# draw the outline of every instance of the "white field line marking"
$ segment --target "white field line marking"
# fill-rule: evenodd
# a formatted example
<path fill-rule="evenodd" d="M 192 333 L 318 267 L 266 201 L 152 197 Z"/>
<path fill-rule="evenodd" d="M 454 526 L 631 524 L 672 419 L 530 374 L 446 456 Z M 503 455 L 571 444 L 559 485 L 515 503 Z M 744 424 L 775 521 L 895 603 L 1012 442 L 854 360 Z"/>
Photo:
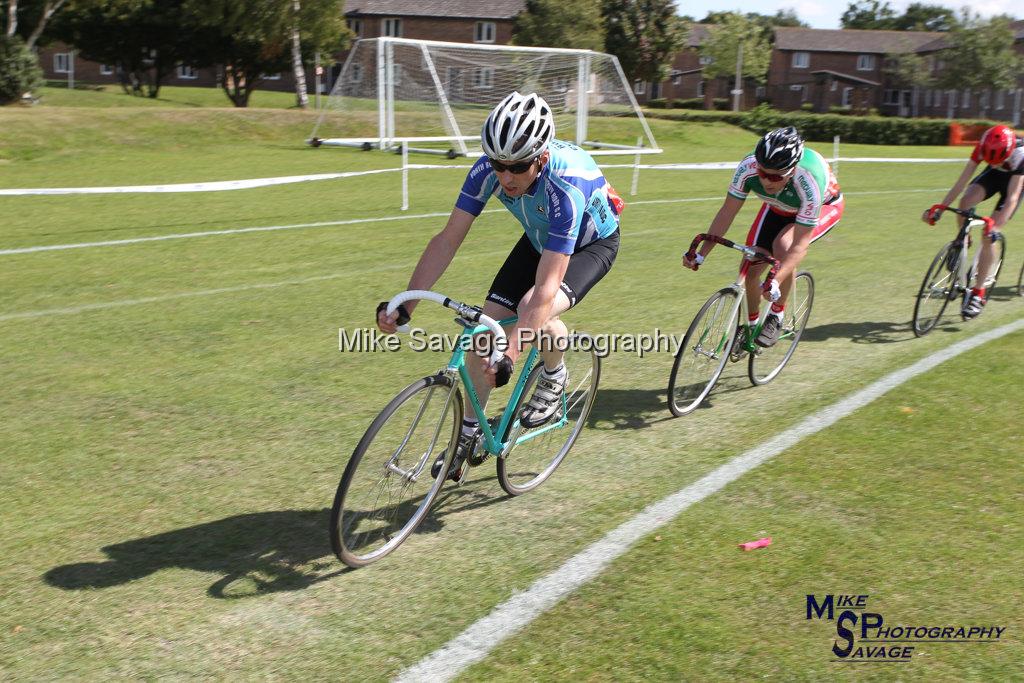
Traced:
<path fill-rule="evenodd" d="M 327 281 L 347 277 L 352 277 L 356 274 L 408 268 L 409 264 L 399 263 L 356 269 L 347 269 L 345 273 L 318 276 L 267 283 L 258 283 L 219 288 L 181 292 L 142 298 L 101 302 L 68 307 L 0 314 L 0 322 L 64 315 L 70 315 L 94 311 L 151 303 L 158 303 L 174 300 L 273 288 Z M 636 237 L 663 232 L 670 228 L 656 228 L 632 232 L 631 236 Z M 473 255 L 477 257 L 495 256 L 504 254 L 506 250 L 493 250 Z"/>
<path fill-rule="evenodd" d="M 740 455 L 688 486 L 651 505 L 567 561 L 559 568 L 538 580 L 529 588 L 497 606 L 486 616 L 471 625 L 447 644 L 400 673 L 396 680 L 401 682 L 450 680 L 471 665 L 484 659 L 489 652 L 569 594 L 592 579 L 639 540 L 669 522 L 689 507 L 723 488 L 746 473 L 808 437 L 830 426 L 898 386 L 948 360 L 990 341 L 1024 328 L 1024 318 L 956 343 L 905 368 L 894 372 L 845 398 L 823 409 L 766 442 Z"/>
<path fill-rule="evenodd" d="M 372 223 L 448 217 L 449 212 L 404 215 L 319 222 L 218 230 L 91 242 L 35 246 L 16 248 L 0 249 L 0 256 L 56 251 L 125 245 L 192 238 L 300 229 L 329 227 Z M 673 203 L 687 203 L 720 200 L 723 196 L 710 197 L 628 201 L 627 206 Z M 923 189 L 857 192 L 843 193 L 848 195 L 885 194 L 902 194 L 928 192 L 942 192 L 944 188 Z M 482 213 L 498 213 L 504 209 L 489 209 Z"/>

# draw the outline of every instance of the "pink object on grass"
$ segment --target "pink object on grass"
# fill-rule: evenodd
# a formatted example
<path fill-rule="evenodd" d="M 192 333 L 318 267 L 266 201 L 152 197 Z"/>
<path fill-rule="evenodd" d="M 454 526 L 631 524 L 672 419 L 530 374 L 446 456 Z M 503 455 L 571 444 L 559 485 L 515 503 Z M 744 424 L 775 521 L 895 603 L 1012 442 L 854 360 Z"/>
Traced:
<path fill-rule="evenodd" d="M 745 551 L 748 551 L 768 546 L 772 543 L 771 537 L 766 537 L 757 540 L 740 544 L 738 547 Z"/>

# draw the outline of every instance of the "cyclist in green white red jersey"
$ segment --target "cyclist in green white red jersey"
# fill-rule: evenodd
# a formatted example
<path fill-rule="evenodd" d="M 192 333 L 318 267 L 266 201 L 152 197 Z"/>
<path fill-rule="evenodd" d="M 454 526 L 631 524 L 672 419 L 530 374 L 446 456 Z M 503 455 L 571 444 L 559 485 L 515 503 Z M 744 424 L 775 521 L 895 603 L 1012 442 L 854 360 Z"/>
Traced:
<path fill-rule="evenodd" d="M 764 202 L 748 233 L 746 245 L 760 247 L 780 261 L 780 268 L 768 291 L 761 292 L 760 277 L 767 265 L 762 264 L 749 269 L 745 283 L 748 308 L 752 324 L 759 319 L 759 295 L 773 302 L 755 344 L 768 348 L 777 342 L 786 303 L 795 281 L 795 273 L 810 244 L 825 235 L 843 216 L 844 200 L 834 175 L 826 160 L 818 153 L 805 147 L 802 139 L 794 127 L 787 127 L 770 131 L 759 141 L 753 153 L 744 158 L 737 167 L 723 204 L 710 225 L 708 233 L 720 236 L 727 232 L 748 195 L 752 193 Z M 683 266 L 696 270 L 715 244 L 706 240 L 693 261 L 683 257 Z"/>
<path fill-rule="evenodd" d="M 990 270 L 997 257 L 996 244 L 998 232 L 1013 216 L 1019 204 L 1021 193 L 1024 188 L 1024 140 L 1006 125 L 998 125 L 988 129 L 975 147 L 960 176 L 940 204 L 948 206 L 964 191 L 959 203 L 959 208 L 965 210 L 973 208 L 983 201 L 998 193 L 999 198 L 992 216 L 995 226 L 981 248 L 975 282 L 984 285 Z M 961 311 L 964 318 L 973 318 L 980 314 L 987 300 L 988 293 L 983 286 L 974 286 Z M 926 222 L 933 225 L 941 216 L 941 211 L 932 212 L 927 209 L 921 218 Z M 977 167 L 983 161 L 989 165 L 967 185 Z"/>

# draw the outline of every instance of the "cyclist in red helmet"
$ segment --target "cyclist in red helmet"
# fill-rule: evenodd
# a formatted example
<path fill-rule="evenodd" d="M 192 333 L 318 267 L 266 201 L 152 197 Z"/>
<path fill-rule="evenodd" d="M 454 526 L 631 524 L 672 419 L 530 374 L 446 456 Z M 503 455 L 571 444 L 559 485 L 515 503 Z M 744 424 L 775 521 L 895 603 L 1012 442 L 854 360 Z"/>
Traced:
<path fill-rule="evenodd" d="M 1024 184 L 1024 138 L 1016 134 L 1010 126 L 998 125 L 988 129 L 975 147 L 959 178 L 940 204 L 949 205 L 963 192 L 959 205 L 959 209 L 970 209 L 998 193 L 999 198 L 992 216 L 995 223 L 993 237 L 1012 217 L 1017 207 Z M 991 239 L 982 246 L 975 282 L 984 284 L 992 265 L 997 257 L 995 239 Z M 974 287 L 961 312 L 964 318 L 973 318 L 980 314 L 986 302 L 988 293 L 983 287 Z M 934 212 L 925 211 L 921 219 L 933 225 L 941 215 L 941 211 Z M 977 166 L 984 161 L 988 167 L 967 184 Z"/>

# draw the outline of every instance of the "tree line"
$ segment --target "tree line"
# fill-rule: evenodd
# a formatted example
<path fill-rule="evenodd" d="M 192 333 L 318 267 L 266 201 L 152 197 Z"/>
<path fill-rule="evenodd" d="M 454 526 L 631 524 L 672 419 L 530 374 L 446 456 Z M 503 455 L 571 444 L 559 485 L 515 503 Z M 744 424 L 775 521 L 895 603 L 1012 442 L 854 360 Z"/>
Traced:
<path fill-rule="evenodd" d="M 84 59 L 113 66 L 127 92 L 156 97 L 164 80 L 180 65 L 219 69 L 221 86 L 234 105 L 244 107 L 266 75 L 293 70 L 297 84 L 297 105 L 305 106 L 304 68 L 319 53 L 328 62 L 348 45 L 352 37 L 345 25 L 343 0 L 8 0 L 0 2 L 5 23 L 0 45 L 0 102 L 9 101 L 36 87 L 42 78 L 31 51 L 56 39 L 74 47 Z M 733 76 L 738 53 L 742 52 L 742 76 L 765 82 L 776 26 L 807 27 L 791 9 L 772 14 L 711 12 L 697 23 L 693 17 L 677 15 L 674 0 L 527 0 L 526 9 L 513 23 L 513 44 L 591 49 L 616 55 L 628 79 L 659 82 L 668 76 L 674 56 L 684 48 L 695 23 L 711 26 L 698 48 L 707 79 Z M 944 67 L 934 77 L 921 56 L 910 53 L 889 55 L 886 61 L 890 75 L 914 88 L 1014 87 L 1021 64 L 1013 50 L 1012 18 L 1003 16 L 985 20 L 965 8 L 958 13 L 935 4 L 913 3 L 900 15 L 887 0 L 852 0 L 841 18 L 842 28 L 940 31 L 949 34 Z"/>

